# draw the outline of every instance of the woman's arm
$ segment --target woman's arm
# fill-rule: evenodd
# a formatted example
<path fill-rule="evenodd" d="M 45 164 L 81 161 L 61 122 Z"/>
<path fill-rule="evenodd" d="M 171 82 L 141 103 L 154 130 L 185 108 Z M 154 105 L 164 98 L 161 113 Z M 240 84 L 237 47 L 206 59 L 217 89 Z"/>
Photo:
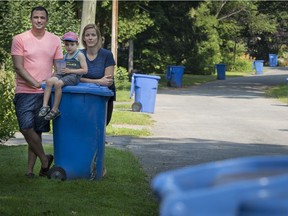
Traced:
<path fill-rule="evenodd" d="M 94 83 L 100 85 L 107 86 L 111 86 L 113 84 L 114 70 L 115 67 L 114 66 L 110 66 L 106 68 L 105 67 L 104 77 L 100 78 L 101 79 L 97 79 L 83 78 L 82 76 L 81 81 L 81 82 Z"/>
<path fill-rule="evenodd" d="M 112 79 L 114 76 L 114 71 L 115 67 L 114 66 L 110 66 L 105 68 L 105 74 L 104 72 L 105 76 L 111 76 Z"/>

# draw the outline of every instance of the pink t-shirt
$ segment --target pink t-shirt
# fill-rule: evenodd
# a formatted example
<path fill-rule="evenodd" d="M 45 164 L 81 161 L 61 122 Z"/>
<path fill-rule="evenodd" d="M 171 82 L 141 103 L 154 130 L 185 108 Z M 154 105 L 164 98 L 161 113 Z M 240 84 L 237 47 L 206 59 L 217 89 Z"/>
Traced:
<path fill-rule="evenodd" d="M 13 38 L 11 50 L 11 55 L 23 56 L 24 63 L 24 67 L 39 83 L 50 78 L 52 74 L 53 59 L 62 59 L 63 55 L 61 43 L 61 39 L 57 36 L 51 33 L 46 31 L 44 35 L 41 39 L 37 39 L 32 33 L 31 30 L 22 33 L 17 35 Z M 16 93 L 43 93 L 43 91 L 40 87 L 40 89 L 33 88 L 29 85 L 16 73 Z"/>

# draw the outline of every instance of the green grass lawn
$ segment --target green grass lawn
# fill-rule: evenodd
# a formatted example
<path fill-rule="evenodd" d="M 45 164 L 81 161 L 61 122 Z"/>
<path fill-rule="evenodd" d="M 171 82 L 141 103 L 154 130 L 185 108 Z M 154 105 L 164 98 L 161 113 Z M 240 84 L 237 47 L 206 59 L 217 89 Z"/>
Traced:
<path fill-rule="evenodd" d="M 106 148 L 105 159 L 105 166 L 107 169 L 107 175 L 101 181 L 81 180 L 73 180 L 61 181 L 38 177 L 33 179 L 29 179 L 24 176 L 27 158 L 26 159 L 27 146 L 15 146 L 17 147 L 0 146 L 0 169 L 1 173 L 0 182 L 0 215 L 7 216 L 27 216 L 50 215 L 61 216 L 72 215 L 85 216 L 104 215 L 110 216 L 121 215 L 126 216 L 137 215 L 158 215 L 158 204 L 152 195 L 147 177 L 144 172 L 140 167 L 138 160 L 128 151 L 122 151 L 111 148 Z M 49 145 L 45 145 L 46 152 L 53 152 L 53 147 Z M 40 169 L 38 162 L 35 171 Z"/>
<path fill-rule="evenodd" d="M 287 104 L 288 102 L 288 86 L 286 85 L 278 85 L 280 86 L 273 87 L 269 89 L 266 91 L 267 95 L 271 97 L 276 98 L 280 101 Z"/>

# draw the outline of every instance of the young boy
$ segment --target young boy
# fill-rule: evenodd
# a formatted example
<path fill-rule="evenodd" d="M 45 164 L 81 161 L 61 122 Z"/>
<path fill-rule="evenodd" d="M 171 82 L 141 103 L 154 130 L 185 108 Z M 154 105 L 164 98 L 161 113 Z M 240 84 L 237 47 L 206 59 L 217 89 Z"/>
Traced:
<path fill-rule="evenodd" d="M 78 50 L 78 37 L 76 33 L 72 32 L 68 32 L 63 35 L 62 39 L 64 43 L 67 52 L 64 57 L 66 63 L 66 67 L 61 69 L 56 67 L 56 71 L 61 73 L 54 73 L 51 78 L 46 81 L 46 87 L 44 93 L 43 105 L 39 113 L 39 117 L 43 117 L 47 120 L 52 120 L 56 118 L 61 114 L 58 108 L 61 100 L 62 92 L 62 87 L 69 85 L 77 85 L 80 81 L 82 74 L 86 74 L 88 70 L 86 60 L 84 54 Z M 54 85 L 55 91 L 54 103 L 51 112 L 48 104 L 52 89 Z"/>

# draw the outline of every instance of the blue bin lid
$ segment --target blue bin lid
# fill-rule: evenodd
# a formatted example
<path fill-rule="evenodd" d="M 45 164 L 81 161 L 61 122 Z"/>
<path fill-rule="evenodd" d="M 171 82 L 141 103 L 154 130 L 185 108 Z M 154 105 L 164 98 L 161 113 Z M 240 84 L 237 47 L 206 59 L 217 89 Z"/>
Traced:
<path fill-rule="evenodd" d="M 146 78 L 157 79 L 159 80 L 161 77 L 159 76 L 150 75 L 138 74 L 135 73 L 133 74 L 135 78 L 138 77 Z"/>
<path fill-rule="evenodd" d="M 86 94 L 90 94 L 102 96 L 109 96 L 109 97 L 114 95 L 113 91 L 109 89 L 109 88 L 105 86 L 101 86 L 96 84 L 90 83 L 79 83 L 78 85 L 72 86 L 65 86 L 62 88 L 62 92 L 65 93 L 75 93 Z M 44 83 L 42 84 L 41 85 L 42 89 L 44 89 L 46 88 L 46 84 Z M 55 91 L 54 86 L 52 89 L 53 93 Z"/>

